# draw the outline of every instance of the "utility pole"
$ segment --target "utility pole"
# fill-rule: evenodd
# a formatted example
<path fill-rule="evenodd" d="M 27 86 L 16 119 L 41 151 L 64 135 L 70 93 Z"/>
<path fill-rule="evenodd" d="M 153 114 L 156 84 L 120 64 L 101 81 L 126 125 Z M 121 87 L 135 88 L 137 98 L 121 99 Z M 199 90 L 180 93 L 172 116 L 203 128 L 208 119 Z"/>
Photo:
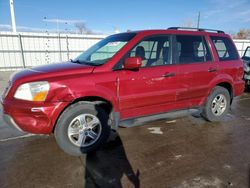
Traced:
<path fill-rule="evenodd" d="M 197 27 L 199 30 L 200 22 L 200 12 L 199 10 L 198 14 Z"/>
<path fill-rule="evenodd" d="M 12 31 L 15 32 L 16 32 L 16 24 L 14 10 L 14 5 L 13 0 L 9 0 L 10 8 L 11 17 L 12 25 Z"/>
<path fill-rule="evenodd" d="M 56 19 L 57 31 L 58 35 L 59 33 L 59 21 L 60 20 Z"/>

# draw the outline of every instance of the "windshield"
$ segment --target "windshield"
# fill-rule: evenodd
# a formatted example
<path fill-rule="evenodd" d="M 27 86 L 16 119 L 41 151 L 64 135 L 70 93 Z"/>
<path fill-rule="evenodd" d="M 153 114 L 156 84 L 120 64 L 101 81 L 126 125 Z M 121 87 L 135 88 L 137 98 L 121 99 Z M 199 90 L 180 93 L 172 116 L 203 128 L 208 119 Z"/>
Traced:
<path fill-rule="evenodd" d="M 126 44 L 136 35 L 133 33 L 121 33 L 123 34 L 118 34 L 110 36 L 102 40 L 81 54 L 75 59 L 71 62 L 82 64 L 86 64 L 95 66 L 104 64 L 110 59 Z"/>

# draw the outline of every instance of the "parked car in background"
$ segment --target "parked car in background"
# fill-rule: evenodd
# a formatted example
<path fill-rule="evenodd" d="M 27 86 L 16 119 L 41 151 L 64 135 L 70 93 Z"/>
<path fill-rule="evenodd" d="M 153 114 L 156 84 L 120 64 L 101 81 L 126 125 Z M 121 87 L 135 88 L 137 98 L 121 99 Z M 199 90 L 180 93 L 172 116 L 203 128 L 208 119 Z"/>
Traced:
<path fill-rule="evenodd" d="M 244 78 L 246 86 L 250 85 L 250 46 L 248 46 L 245 51 L 243 56 L 242 57 L 244 65 Z"/>
<path fill-rule="evenodd" d="M 72 155 L 79 155 L 93 151 L 97 149 L 107 141 L 111 129 L 116 130 L 119 126 L 128 127 L 147 120 L 154 120 L 158 118 L 179 116 L 194 111 L 199 111 L 204 118 L 209 121 L 219 121 L 227 114 L 234 97 L 242 94 L 244 90 L 243 72 L 243 63 L 230 36 L 221 31 L 214 30 L 181 28 L 174 27 L 164 30 L 149 30 L 121 33 L 110 36 L 99 42 L 73 60 L 68 62 L 35 67 L 18 72 L 11 76 L 9 83 L 2 97 L 3 115 L 6 122 L 19 130 L 39 134 L 49 134 L 54 133 L 58 145 L 66 152 Z"/>

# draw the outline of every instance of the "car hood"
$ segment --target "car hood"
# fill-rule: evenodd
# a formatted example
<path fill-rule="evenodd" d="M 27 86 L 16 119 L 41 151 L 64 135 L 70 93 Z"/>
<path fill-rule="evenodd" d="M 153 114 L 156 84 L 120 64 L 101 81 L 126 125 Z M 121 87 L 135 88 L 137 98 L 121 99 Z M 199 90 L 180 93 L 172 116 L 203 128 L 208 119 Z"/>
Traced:
<path fill-rule="evenodd" d="M 48 79 L 63 76 L 75 75 L 80 74 L 92 73 L 95 67 L 91 66 L 82 64 L 78 64 L 70 62 L 64 62 L 62 63 L 57 63 L 46 65 L 38 66 L 22 70 L 15 73 L 11 76 L 11 82 L 19 81 L 22 80 L 22 82 L 38 80 L 44 79 Z"/>

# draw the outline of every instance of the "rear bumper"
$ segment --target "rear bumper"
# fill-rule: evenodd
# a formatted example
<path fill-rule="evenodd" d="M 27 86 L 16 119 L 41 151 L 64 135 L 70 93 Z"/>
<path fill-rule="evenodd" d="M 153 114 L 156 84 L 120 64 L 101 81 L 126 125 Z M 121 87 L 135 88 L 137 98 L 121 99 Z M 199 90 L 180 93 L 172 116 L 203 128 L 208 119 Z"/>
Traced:
<path fill-rule="evenodd" d="M 3 115 L 2 115 L 5 122 L 10 126 L 22 132 L 27 132 L 37 134 L 50 134 L 53 130 L 56 121 L 60 114 L 68 104 L 67 102 L 45 103 L 38 103 L 16 100 L 4 100 L 2 101 L 3 109 Z"/>

